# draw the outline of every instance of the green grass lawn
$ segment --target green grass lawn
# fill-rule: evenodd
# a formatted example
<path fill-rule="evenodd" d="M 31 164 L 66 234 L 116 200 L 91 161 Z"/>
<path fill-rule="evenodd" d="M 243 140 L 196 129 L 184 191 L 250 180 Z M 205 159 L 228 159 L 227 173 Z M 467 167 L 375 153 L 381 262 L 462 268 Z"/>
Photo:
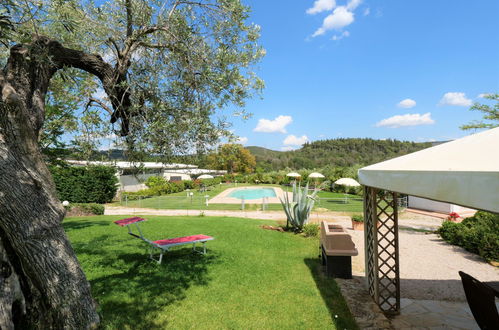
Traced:
<path fill-rule="evenodd" d="M 235 218 L 213 217 L 168 217 L 150 216 L 141 226 L 145 236 L 152 240 L 194 234 L 204 234 L 215 236 L 215 240 L 207 243 L 208 255 L 190 254 L 190 246 L 185 246 L 168 253 L 160 266 L 146 257 L 146 243 L 127 235 L 127 229 L 111 224 L 120 217 L 115 216 L 69 217 L 63 223 L 82 266 L 91 284 L 93 295 L 99 305 L 103 328 L 109 329 L 164 328 L 187 329 L 191 328 L 272 329 L 288 328 L 339 329 L 353 329 L 357 328 L 334 280 L 325 278 L 322 274 L 318 257 L 318 239 L 261 229 L 260 225 L 274 222 Z"/>
<path fill-rule="evenodd" d="M 112 205 L 119 205 L 128 207 L 143 208 L 168 209 L 211 210 L 241 210 L 241 204 L 212 204 L 206 205 L 206 195 L 209 199 L 217 195 L 226 189 L 235 187 L 235 184 L 223 184 L 212 187 L 212 190 L 205 192 L 193 191 L 193 198 L 188 196 L 189 191 L 172 194 L 167 195 L 127 201 L 123 200 Z M 346 194 L 327 192 L 319 192 L 318 196 L 321 202 L 317 202 L 314 208 L 323 208 L 331 211 L 344 212 L 355 212 L 362 213 L 363 202 L 361 197 L 353 195 L 348 195 L 348 199 L 345 199 Z M 245 210 L 261 210 L 261 205 L 246 201 Z M 267 210 L 279 211 L 282 210 L 281 204 L 267 204 Z M 277 185 L 258 185 L 264 187 L 280 187 Z M 238 184 L 237 187 L 249 186 L 251 184 Z M 285 190 L 292 188 L 286 187 L 281 187 Z"/>
<path fill-rule="evenodd" d="M 363 198 L 360 196 L 340 193 L 320 191 L 317 196 L 321 199 L 315 204 L 314 208 L 325 208 L 331 211 L 342 212 L 363 213 Z"/>

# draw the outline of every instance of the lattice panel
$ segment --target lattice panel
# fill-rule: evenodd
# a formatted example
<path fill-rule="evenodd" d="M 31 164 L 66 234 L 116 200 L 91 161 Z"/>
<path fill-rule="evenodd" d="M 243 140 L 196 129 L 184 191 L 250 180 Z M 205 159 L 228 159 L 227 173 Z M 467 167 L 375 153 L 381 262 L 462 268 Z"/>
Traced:
<path fill-rule="evenodd" d="M 381 309 L 387 314 L 398 314 L 400 311 L 400 294 L 398 232 L 397 199 L 396 193 L 380 191 L 370 187 L 365 188 L 364 210 L 366 222 L 365 227 L 366 265 L 366 270 L 370 294 Z"/>
<path fill-rule="evenodd" d="M 367 282 L 370 295 L 377 301 L 377 293 L 378 287 L 377 283 L 378 279 L 377 272 L 377 262 L 378 258 L 377 253 L 377 236 L 375 223 L 377 218 L 376 206 L 375 202 L 376 198 L 376 189 L 368 187 L 364 187 L 364 225 L 365 259 L 365 265 Z"/>

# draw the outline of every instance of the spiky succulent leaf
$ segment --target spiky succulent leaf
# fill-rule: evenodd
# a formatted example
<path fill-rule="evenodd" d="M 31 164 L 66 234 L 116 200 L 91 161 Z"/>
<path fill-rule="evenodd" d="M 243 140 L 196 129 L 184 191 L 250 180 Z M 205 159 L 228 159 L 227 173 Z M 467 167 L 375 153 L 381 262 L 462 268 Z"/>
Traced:
<path fill-rule="evenodd" d="M 311 195 L 308 195 L 308 191 L 309 187 L 308 183 L 302 188 L 301 186 L 294 183 L 293 186 L 293 196 L 292 198 L 293 202 L 290 202 L 289 198 L 286 193 L 283 201 L 281 198 L 281 203 L 286 214 L 288 220 L 291 225 L 298 230 L 301 230 L 308 221 L 308 219 L 315 202 L 315 197 L 318 191 L 314 191 Z"/>

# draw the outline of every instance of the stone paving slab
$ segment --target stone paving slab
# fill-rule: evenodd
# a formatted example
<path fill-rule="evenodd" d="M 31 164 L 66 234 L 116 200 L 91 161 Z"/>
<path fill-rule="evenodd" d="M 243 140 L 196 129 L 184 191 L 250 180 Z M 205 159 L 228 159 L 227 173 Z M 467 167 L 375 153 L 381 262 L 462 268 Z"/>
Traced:
<path fill-rule="evenodd" d="M 398 329 L 455 329 L 460 330 L 469 329 L 471 330 L 480 329 L 476 323 L 470 310 L 466 302 L 439 301 L 435 300 L 418 300 L 405 298 L 401 298 L 401 314 L 393 318 L 391 321 L 393 328 Z"/>

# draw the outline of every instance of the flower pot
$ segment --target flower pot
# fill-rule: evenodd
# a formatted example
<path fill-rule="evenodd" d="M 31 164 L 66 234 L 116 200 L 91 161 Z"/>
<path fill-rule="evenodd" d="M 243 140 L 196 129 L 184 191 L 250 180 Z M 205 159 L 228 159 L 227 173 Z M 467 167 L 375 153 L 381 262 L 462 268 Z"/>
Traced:
<path fill-rule="evenodd" d="M 364 222 L 353 221 L 352 219 L 352 226 L 353 230 L 357 230 L 362 231 L 364 230 Z M 377 225 L 378 229 L 381 225 L 381 224 L 378 220 Z"/>
<path fill-rule="evenodd" d="M 352 221 L 352 226 L 353 230 L 357 230 L 362 231 L 364 230 L 364 222 Z"/>

